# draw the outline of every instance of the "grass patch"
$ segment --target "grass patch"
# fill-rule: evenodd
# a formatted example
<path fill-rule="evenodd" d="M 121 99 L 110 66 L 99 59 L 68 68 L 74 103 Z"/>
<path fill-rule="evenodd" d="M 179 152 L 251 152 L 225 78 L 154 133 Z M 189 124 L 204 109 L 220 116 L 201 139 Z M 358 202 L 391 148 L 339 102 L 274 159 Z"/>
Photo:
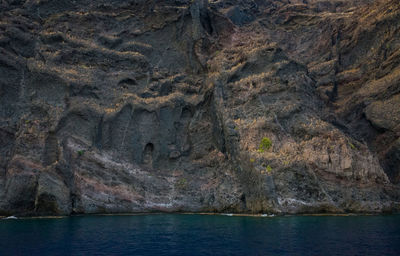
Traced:
<path fill-rule="evenodd" d="M 350 142 L 348 143 L 350 147 L 354 150 L 356 149 L 356 146 Z"/>

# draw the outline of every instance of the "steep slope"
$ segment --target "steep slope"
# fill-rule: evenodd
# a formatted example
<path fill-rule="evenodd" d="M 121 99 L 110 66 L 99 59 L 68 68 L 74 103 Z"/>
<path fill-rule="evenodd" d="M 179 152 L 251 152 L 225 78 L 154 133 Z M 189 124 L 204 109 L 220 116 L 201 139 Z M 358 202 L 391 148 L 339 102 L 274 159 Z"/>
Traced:
<path fill-rule="evenodd" d="M 192 211 L 292 213 L 317 212 L 381 212 L 398 210 L 400 205 L 399 174 L 400 149 L 399 138 L 399 45 L 400 5 L 395 1 L 228 1 L 183 0 L 79 1 L 33 1 L 3 1 L 0 8 L 0 213 L 26 215 L 65 215 L 77 213 L 100 213 L 166 211 Z"/>

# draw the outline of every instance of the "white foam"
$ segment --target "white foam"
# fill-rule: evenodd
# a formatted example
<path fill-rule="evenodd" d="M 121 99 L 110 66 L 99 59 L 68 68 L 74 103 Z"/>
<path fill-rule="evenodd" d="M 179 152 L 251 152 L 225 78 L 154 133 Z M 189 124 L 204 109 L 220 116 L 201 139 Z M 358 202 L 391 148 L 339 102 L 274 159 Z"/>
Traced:
<path fill-rule="evenodd" d="M 13 216 L 9 216 L 5 218 L 3 219 L 17 219 L 17 217 Z"/>

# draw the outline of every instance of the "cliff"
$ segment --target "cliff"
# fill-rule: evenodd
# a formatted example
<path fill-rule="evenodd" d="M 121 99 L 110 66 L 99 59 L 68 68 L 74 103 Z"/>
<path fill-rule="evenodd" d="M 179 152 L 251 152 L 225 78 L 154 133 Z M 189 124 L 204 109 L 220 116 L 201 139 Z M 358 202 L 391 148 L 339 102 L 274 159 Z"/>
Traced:
<path fill-rule="evenodd" d="M 215 0 L 165 0 L 93 1 L 5 0 L 0 3 L 0 215 L 65 215 L 81 213 L 108 213 L 165 211 L 262 213 L 377 213 L 399 211 L 400 205 L 400 7 L 398 0 Z"/>

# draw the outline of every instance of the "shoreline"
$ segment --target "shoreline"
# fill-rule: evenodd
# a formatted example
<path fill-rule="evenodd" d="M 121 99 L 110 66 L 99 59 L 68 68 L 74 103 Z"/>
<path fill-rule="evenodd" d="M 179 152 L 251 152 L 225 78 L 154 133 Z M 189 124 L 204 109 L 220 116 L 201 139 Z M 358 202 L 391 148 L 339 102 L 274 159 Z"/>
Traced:
<path fill-rule="evenodd" d="M 155 215 L 209 215 L 231 217 L 243 217 L 264 218 L 287 217 L 345 217 L 368 216 L 388 216 L 399 215 L 400 213 L 324 213 L 284 214 L 259 214 L 237 213 L 223 213 L 201 212 L 145 212 L 141 213 L 107 213 L 85 214 L 80 214 L 60 216 L 22 216 L 20 217 L 12 215 L 10 216 L 0 216 L 0 220 L 28 219 L 60 219 L 72 217 L 81 217 L 102 216 L 106 217 L 115 216 L 132 216 Z"/>

